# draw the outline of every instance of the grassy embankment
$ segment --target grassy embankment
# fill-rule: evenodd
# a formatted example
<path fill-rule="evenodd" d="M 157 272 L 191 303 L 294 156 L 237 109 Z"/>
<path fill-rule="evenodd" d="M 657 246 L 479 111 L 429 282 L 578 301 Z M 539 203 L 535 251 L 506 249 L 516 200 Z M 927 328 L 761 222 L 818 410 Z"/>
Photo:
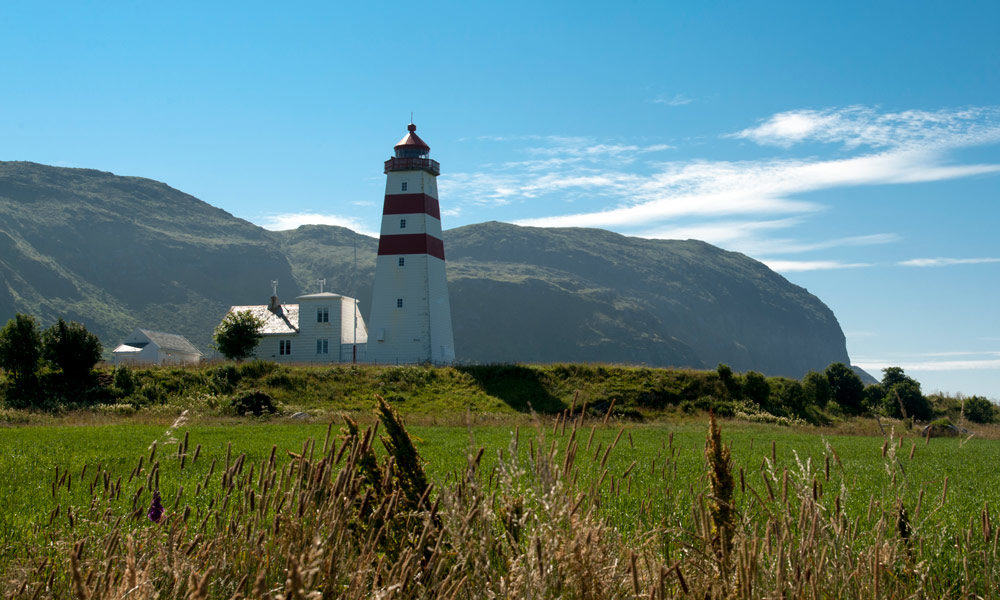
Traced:
<path fill-rule="evenodd" d="M 403 414 L 453 422 L 469 411 L 478 416 L 526 414 L 531 411 L 554 414 L 573 407 L 581 410 L 586 404 L 592 415 L 602 415 L 610 409 L 614 415 L 635 420 L 696 413 L 713 408 L 723 414 L 747 413 L 775 421 L 758 407 L 732 398 L 715 371 L 570 364 L 542 365 L 496 365 L 441 367 L 413 366 L 290 366 L 254 361 L 236 365 L 224 364 L 187 368 L 105 369 L 99 373 L 100 386 L 57 402 L 63 412 L 83 409 L 93 415 L 79 414 L 78 418 L 92 422 L 94 416 L 145 416 L 151 418 L 175 416 L 183 408 L 203 416 L 232 416 L 232 401 L 255 390 L 266 393 L 284 414 L 304 411 L 316 416 L 349 412 L 368 413 L 375 393 L 380 394 Z M 41 414 L 0 411 L 0 421 L 15 424 L 55 422 Z M 769 378 L 776 393 L 791 379 Z M 810 411 L 824 423 L 830 420 L 821 410 Z"/>

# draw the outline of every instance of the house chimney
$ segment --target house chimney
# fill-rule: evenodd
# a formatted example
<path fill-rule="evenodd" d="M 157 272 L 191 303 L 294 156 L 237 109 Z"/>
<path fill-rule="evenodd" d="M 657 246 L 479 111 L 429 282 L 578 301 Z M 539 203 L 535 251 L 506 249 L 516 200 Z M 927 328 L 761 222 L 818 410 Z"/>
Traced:
<path fill-rule="evenodd" d="M 270 297 L 269 310 L 273 312 L 278 312 L 280 309 L 280 305 L 279 300 L 277 294 L 277 290 L 278 282 L 276 279 L 271 281 L 273 292 L 272 296 Z"/>

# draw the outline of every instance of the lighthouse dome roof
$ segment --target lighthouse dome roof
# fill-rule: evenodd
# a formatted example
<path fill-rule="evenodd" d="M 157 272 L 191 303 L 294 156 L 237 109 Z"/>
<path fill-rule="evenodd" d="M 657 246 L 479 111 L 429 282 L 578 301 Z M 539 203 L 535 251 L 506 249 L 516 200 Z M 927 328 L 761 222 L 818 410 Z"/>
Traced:
<path fill-rule="evenodd" d="M 410 123 L 407 128 L 408 132 L 394 147 L 395 151 L 404 148 L 421 149 L 425 153 L 431 148 L 415 133 L 416 129 L 416 124 Z"/>

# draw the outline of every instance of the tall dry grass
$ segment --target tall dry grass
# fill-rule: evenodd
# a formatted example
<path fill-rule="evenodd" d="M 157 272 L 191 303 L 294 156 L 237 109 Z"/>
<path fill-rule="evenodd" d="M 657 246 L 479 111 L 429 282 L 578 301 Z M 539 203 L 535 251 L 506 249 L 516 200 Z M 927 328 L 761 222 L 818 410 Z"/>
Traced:
<path fill-rule="evenodd" d="M 929 517 L 945 499 L 923 498 L 914 506 L 905 506 L 897 495 L 835 487 L 840 460 L 830 447 L 821 468 L 808 460 L 783 469 L 767 458 L 756 473 L 735 472 L 714 421 L 709 432 L 702 489 L 691 507 L 691 525 L 668 521 L 626 536 L 599 509 L 608 494 L 618 493 L 636 465 L 609 486 L 605 462 L 623 434 L 606 451 L 591 453 L 581 418 L 565 414 L 553 425 L 551 442 L 542 427 L 527 444 L 516 434 L 488 472 L 481 467 L 484 450 L 470 451 L 466 467 L 438 487 L 428 485 L 421 461 L 397 415 L 380 399 L 375 424 L 363 430 L 348 418 L 339 438 L 330 429 L 323 443 L 308 441 L 299 453 L 248 463 L 244 455 L 227 456 L 225 464 L 212 465 L 197 487 L 163 499 L 165 513 L 154 523 L 148 513 L 151 490 L 157 490 L 161 459 L 195 463 L 199 451 L 189 449 L 186 435 L 176 454 L 158 456 L 154 445 L 127 475 L 100 471 L 79 476 L 75 485 L 91 485 L 90 505 L 53 509 L 48 544 L 4 574 L 5 598 L 270 598 L 274 599 L 365 598 L 937 598 L 991 596 L 997 587 L 997 530 L 988 507 L 962 531 L 933 531 Z M 848 494 L 870 494 L 867 514 L 849 518 L 843 507 Z M 886 467 L 895 469 L 897 444 L 890 439 L 883 450 Z M 73 484 L 73 477 L 62 473 L 53 490 Z M 582 471 L 600 472 L 584 486 Z M 383 459 L 374 450 L 378 442 L 387 450 Z M 737 505 L 733 488 L 739 488 L 743 504 Z"/>

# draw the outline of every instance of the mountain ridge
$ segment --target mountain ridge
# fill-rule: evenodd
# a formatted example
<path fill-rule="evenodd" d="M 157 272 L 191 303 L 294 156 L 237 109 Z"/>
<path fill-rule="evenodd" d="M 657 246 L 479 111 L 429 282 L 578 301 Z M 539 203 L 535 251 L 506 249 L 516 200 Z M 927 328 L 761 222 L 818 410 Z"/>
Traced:
<path fill-rule="evenodd" d="M 458 359 L 471 362 L 603 362 L 711 368 L 721 361 L 740 371 L 754 369 L 770 375 L 798 376 L 833 362 L 849 362 L 843 332 L 829 308 L 813 295 L 749 257 L 694 240 L 648 240 L 597 229 L 521 227 L 496 221 L 445 230 L 444 238 Z M 314 288 L 316 279 L 327 279 L 326 289 L 358 297 L 366 318 L 370 304 L 377 240 L 342 227 L 309 225 L 286 231 L 268 231 L 158 181 L 88 169 L 72 169 L 21 162 L 0 162 L 0 318 L 4 321 L 17 312 L 30 312 L 47 324 L 60 316 L 84 322 L 110 347 L 135 326 L 183 334 L 205 352 L 213 329 L 229 305 L 266 303 L 272 278 L 281 281 L 280 297 L 289 299 Z"/>

